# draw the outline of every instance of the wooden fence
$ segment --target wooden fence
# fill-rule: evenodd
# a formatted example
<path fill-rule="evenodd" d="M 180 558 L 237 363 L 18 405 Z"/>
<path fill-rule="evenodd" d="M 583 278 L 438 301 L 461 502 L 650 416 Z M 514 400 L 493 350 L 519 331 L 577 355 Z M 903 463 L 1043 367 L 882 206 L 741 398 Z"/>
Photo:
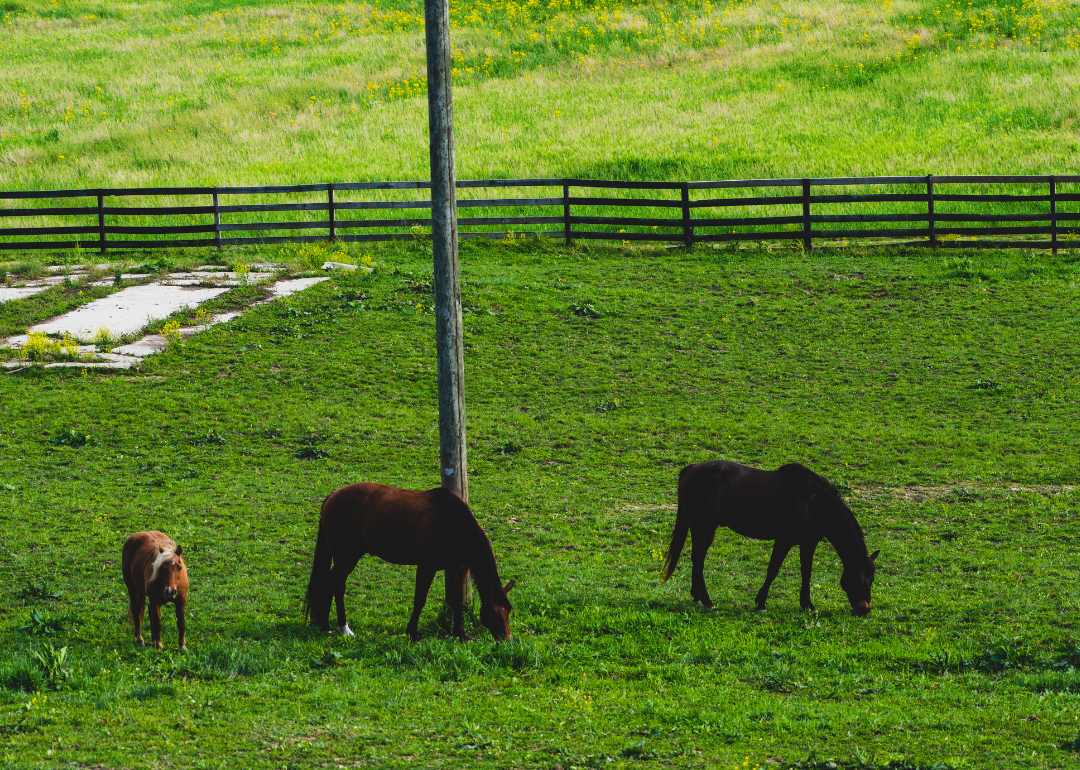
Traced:
<path fill-rule="evenodd" d="M 630 182 L 577 179 L 542 179 L 458 181 L 459 191 L 488 188 L 530 188 L 531 198 L 458 198 L 460 237 L 505 237 L 509 232 L 563 239 L 676 242 L 682 244 L 733 241 L 797 241 L 808 251 L 816 240 L 886 239 L 916 246 L 1052 249 L 1080 246 L 1069 241 L 1080 233 L 1080 176 L 916 176 L 675 182 Z M 430 200 L 407 200 L 431 185 L 427 182 L 373 182 L 250 187 L 200 187 L 15 191 L 0 191 L 0 225 L 40 220 L 40 226 L 0 227 L 0 249 L 129 249 L 228 246 L 277 243 L 364 242 L 412 239 L 431 222 L 430 217 L 385 218 L 382 212 L 430 209 Z M 88 199 L 92 205 L 78 205 L 75 199 Z M 628 208 L 639 216 L 624 216 Z M 191 198 L 204 199 L 185 206 Z"/>

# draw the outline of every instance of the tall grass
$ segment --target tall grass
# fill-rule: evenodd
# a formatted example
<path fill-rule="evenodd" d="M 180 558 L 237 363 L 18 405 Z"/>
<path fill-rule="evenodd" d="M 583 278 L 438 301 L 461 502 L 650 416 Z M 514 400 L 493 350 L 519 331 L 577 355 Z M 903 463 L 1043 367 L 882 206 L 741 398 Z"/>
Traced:
<path fill-rule="evenodd" d="M 558 176 L 677 179 L 913 173 L 1063 173 L 1076 166 L 1080 47 L 1075 8 L 1060 0 L 1004 0 L 810 4 L 786 1 L 664 2 L 554 0 L 531 2 L 464 0 L 452 6 L 459 178 Z M 422 20 L 417 3 L 251 5 L 243 2 L 200 2 L 163 6 L 132 6 L 109 0 L 56 3 L 29 0 L 4 14 L 0 40 L 0 186 L 10 189 L 163 184 L 241 184 L 423 178 L 427 172 L 425 74 Z"/>

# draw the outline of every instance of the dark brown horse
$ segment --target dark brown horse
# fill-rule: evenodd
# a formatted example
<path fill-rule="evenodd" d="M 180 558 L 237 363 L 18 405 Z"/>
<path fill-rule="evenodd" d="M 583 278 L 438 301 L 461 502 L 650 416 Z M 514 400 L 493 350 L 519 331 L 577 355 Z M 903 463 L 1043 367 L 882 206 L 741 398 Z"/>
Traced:
<path fill-rule="evenodd" d="M 142 626 L 145 603 L 148 598 L 152 646 L 162 649 L 160 607 L 167 603 L 175 603 L 179 650 L 185 650 L 185 612 L 189 585 L 187 571 L 182 558 L 182 548 L 161 532 L 149 531 L 132 534 L 122 548 L 122 573 L 129 595 L 129 620 L 134 624 L 134 636 L 136 644 L 143 645 Z"/>
<path fill-rule="evenodd" d="M 802 465 L 793 462 L 770 472 L 725 461 L 711 461 L 684 467 L 680 473 L 678 487 L 678 511 L 664 570 L 664 582 L 674 573 L 688 530 L 691 535 L 692 567 L 691 596 L 707 608 L 713 606 L 704 581 L 704 561 L 718 527 L 723 526 L 752 539 L 775 541 L 765 581 L 756 598 L 757 611 L 764 611 L 770 586 L 792 546 L 799 545 L 802 577 L 800 604 L 803 609 L 816 610 L 810 599 L 810 578 L 815 549 L 822 539 L 828 539 L 837 552 L 844 568 L 840 583 L 850 602 L 853 614 L 864 615 L 870 612 L 877 551 L 868 555 L 863 532 L 834 485 Z"/>
<path fill-rule="evenodd" d="M 508 620 L 511 606 L 505 594 L 513 587 L 513 581 L 502 587 L 491 543 L 465 502 L 453 493 L 440 487 L 426 491 L 412 491 L 378 484 L 364 483 L 345 487 L 332 493 L 322 506 L 312 570 L 305 600 L 305 612 L 312 624 L 328 629 L 331 598 L 336 601 L 338 629 L 345 635 L 353 635 L 347 624 L 344 601 L 346 580 L 362 556 L 369 553 L 391 563 L 417 566 L 413 611 L 406 631 L 414 641 L 418 638 L 418 621 L 437 570 L 444 570 L 447 602 L 454 612 L 453 634 L 465 639 L 463 616 L 465 585 L 471 570 L 481 600 L 480 620 L 496 639 L 511 639 Z"/>

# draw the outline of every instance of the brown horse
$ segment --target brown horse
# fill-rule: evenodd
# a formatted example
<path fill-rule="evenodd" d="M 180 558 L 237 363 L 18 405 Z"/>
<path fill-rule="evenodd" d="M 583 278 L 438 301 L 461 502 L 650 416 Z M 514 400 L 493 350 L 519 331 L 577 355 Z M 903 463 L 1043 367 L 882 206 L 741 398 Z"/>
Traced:
<path fill-rule="evenodd" d="M 187 571 L 182 558 L 182 548 L 161 532 L 149 531 L 132 534 L 122 548 L 122 572 L 129 596 L 129 620 L 133 623 L 135 643 L 145 645 L 142 636 L 143 613 L 148 597 L 150 610 L 151 643 L 157 649 L 162 649 L 160 608 L 162 604 L 175 603 L 178 634 L 178 650 L 185 650 L 185 612 L 189 585 Z"/>
<path fill-rule="evenodd" d="M 393 564 L 417 565 L 413 611 L 406 631 L 414 641 L 418 638 L 418 621 L 436 572 L 444 569 L 447 601 L 454 613 L 453 633 L 464 640 L 463 610 L 465 586 L 471 570 L 481 599 L 480 620 L 496 639 L 511 639 L 508 620 L 511 606 L 506 596 L 514 581 L 502 587 L 490 541 L 465 502 L 455 494 L 442 488 L 416 492 L 373 483 L 360 483 L 334 491 L 323 503 L 311 574 L 305 600 L 305 613 L 313 624 L 328 630 L 331 598 L 336 601 L 338 628 L 342 634 L 352 635 L 346 620 L 344 598 L 347 577 L 367 552 Z"/>
<path fill-rule="evenodd" d="M 853 615 L 866 615 L 871 610 L 871 593 L 878 551 L 868 555 L 863 532 L 834 485 L 819 475 L 797 463 L 787 464 L 774 471 L 761 470 L 726 461 L 711 461 L 684 467 L 680 473 L 678 487 L 678 511 L 664 570 L 664 582 L 674 573 L 688 530 L 691 534 L 692 556 L 691 597 L 706 607 L 713 606 L 705 584 L 703 571 L 706 554 L 719 526 L 725 526 L 748 538 L 775 541 L 765 581 L 756 598 L 757 611 L 764 611 L 769 589 L 789 551 L 799 545 L 802 579 L 800 602 L 804 610 L 816 610 L 810 599 L 810 578 L 815 549 L 822 539 L 828 539 L 839 555 L 844 568 L 840 583 L 850 602 Z"/>

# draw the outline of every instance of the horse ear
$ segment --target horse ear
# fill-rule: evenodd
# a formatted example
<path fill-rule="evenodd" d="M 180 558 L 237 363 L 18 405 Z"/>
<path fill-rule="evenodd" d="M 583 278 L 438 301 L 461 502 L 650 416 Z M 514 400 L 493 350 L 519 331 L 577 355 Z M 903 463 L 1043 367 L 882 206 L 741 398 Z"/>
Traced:
<path fill-rule="evenodd" d="M 182 556 L 182 546 L 178 545 L 177 545 L 175 550 L 175 554 L 178 556 Z"/>
<path fill-rule="evenodd" d="M 869 557 L 871 561 L 875 561 L 878 556 L 880 553 L 880 549 L 878 549 L 873 552 Z"/>
<path fill-rule="evenodd" d="M 163 543 L 159 543 L 159 553 L 163 553 L 165 550 L 165 546 Z"/>
<path fill-rule="evenodd" d="M 503 590 L 504 594 L 508 592 L 515 587 L 515 581 L 511 580 L 504 586 Z"/>

